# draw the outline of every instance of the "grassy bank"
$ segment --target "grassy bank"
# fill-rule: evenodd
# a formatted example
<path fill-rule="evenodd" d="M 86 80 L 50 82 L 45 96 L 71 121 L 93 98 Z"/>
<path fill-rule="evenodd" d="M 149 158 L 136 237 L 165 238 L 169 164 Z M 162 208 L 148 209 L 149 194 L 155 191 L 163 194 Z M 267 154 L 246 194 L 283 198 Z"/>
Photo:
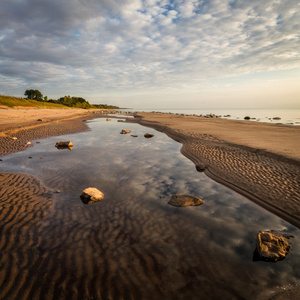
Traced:
<path fill-rule="evenodd" d="M 0 106 L 5 106 L 10 107 L 10 108 L 19 106 L 20 107 L 28 107 L 47 108 L 69 108 L 63 105 L 54 103 L 37 101 L 33 100 L 29 100 L 15 97 L 9 96 L 4 96 L 0 95 Z"/>

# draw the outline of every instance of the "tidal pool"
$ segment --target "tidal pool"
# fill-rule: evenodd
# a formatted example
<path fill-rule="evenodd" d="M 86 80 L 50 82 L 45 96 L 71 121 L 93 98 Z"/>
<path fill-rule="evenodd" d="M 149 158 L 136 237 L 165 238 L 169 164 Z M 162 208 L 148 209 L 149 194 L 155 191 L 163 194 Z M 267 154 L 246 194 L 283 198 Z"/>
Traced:
<path fill-rule="evenodd" d="M 88 122 L 91 131 L 44 139 L 26 150 L 3 158 L 2 166 L 6 172 L 19 172 L 34 175 L 53 193 L 54 200 L 50 213 L 42 222 L 39 237 L 41 241 L 37 251 L 39 258 L 34 266 L 37 282 L 31 286 L 28 299 L 36 297 L 37 293 L 44 295 L 44 299 L 254 299 L 267 297 L 281 288 L 300 285 L 300 234 L 298 229 L 230 189 L 213 181 L 204 174 L 197 171 L 193 163 L 180 153 L 181 145 L 164 134 L 136 124 L 113 121 L 108 122 L 104 119 L 95 119 Z M 293 234 L 292 249 L 285 260 L 274 263 L 253 261 L 257 233 L 261 230 L 275 230 Z M 179 208 L 166 204 L 174 193 L 194 194 L 205 202 L 202 206 Z M 90 205 L 83 204 L 80 199 L 81 192 L 88 187 L 96 187 L 104 193 L 104 200 Z M 72 150 L 56 150 L 55 143 L 61 140 L 70 140 L 74 145 Z M 155 133 L 152 139 L 143 138 L 146 132 Z M 123 128 L 132 130 L 130 134 L 120 135 Z M 135 139 L 131 134 L 138 135 Z"/>

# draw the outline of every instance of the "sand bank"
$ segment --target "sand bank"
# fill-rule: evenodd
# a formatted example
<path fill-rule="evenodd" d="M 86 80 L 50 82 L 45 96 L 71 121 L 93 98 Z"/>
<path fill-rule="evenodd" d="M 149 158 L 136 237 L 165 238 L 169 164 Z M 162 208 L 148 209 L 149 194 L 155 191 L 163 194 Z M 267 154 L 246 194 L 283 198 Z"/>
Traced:
<path fill-rule="evenodd" d="M 300 128 L 295 126 L 286 126 L 264 123 L 218 119 L 208 119 L 203 117 L 150 113 L 139 113 L 138 122 L 142 125 L 154 128 L 165 133 L 177 141 L 183 143 L 182 153 L 194 162 L 198 171 L 203 171 L 211 178 L 237 191 L 296 226 L 300 229 Z"/>

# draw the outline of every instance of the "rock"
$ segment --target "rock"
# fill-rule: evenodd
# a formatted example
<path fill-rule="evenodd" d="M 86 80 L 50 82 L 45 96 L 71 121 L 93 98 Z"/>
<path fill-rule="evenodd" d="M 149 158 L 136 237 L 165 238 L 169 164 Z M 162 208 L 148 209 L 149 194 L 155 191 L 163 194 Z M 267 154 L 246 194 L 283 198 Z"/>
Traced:
<path fill-rule="evenodd" d="M 38 119 L 37 121 L 42 121 L 42 119 Z"/>
<path fill-rule="evenodd" d="M 39 141 L 35 142 L 38 144 L 41 142 Z"/>
<path fill-rule="evenodd" d="M 57 142 L 55 146 L 56 148 L 60 150 L 63 149 L 68 149 L 72 150 L 73 144 L 72 145 L 71 141 L 59 141 L 61 142 Z"/>
<path fill-rule="evenodd" d="M 109 118 L 107 118 L 106 121 L 111 121 L 111 119 Z"/>
<path fill-rule="evenodd" d="M 104 198 L 104 194 L 102 192 L 95 188 L 89 187 L 90 188 L 86 188 L 82 193 L 80 197 L 83 203 L 86 204 L 91 204 L 99 201 L 103 199 Z"/>
<path fill-rule="evenodd" d="M 252 119 L 248 116 L 244 117 L 244 120 L 248 120 Z"/>
<path fill-rule="evenodd" d="M 12 137 L 13 140 L 17 140 L 17 137 Z"/>
<path fill-rule="evenodd" d="M 120 119 L 118 120 L 116 121 L 118 122 L 124 122 L 124 120 Z"/>
<path fill-rule="evenodd" d="M 259 256 L 260 260 L 262 260 L 274 262 L 284 259 L 288 253 L 290 249 L 290 245 L 288 241 L 288 239 L 293 236 L 283 235 L 282 235 L 273 231 L 269 232 L 270 231 L 260 231 L 258 234 L 257 238 L 256 251 Z"/>
<path fill-rule="evenodd" d="M 201 199 L 191 195 L 183 194 L 174 194 L 169 201 L 168 204 L 179 207 L 194 206 L 198 206 L 204 204 L 204 203 Z"/>
<path fill-rule="evenodd" d="M 31 145 L 31 142 L 27 142 L 26 145 Z"/>
<path fill-rule="evenodd" d="M 131 130 L 121 129 L 123 130 L 119 133 L 123 134 L 127 134 L 131 132 Z"/>
<path fill-rule="evenodd" d="M 199 164 L 197 165 L 196 166 L 196 170 L 199 172 L 204 172 L 206 168 L 205 165 Z"/>
<path fill-rule="evenodd" d="M 154 135 L 151 133 L 147 133 L 143 136 L 146 138 L 152 138 Z"/>
<path fill-rule="evenodd" d="M 273 120 L 281 120 L 281 118 L 279 117 L 273 117 Z"/>
<path fill-rule="evenodd" d="M 137 135 L 131 135 L 131 136 L 136 138 L 137 137 L 139 136 Z"/>

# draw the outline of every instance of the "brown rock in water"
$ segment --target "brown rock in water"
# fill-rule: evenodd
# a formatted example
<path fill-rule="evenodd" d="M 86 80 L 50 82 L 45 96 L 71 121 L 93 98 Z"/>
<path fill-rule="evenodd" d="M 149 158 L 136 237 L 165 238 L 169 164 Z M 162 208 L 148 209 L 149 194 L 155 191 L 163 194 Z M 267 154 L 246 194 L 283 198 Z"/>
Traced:
<path fill-rule="evenodd" d="M 91 204 L 99 201 L 103 199 L 104 198 L 104 194 L 96 188 L 88 187 L 90 188 L 86 188 L 82 193 L 80 197 L 83 203 L 86 204 Z"/>
<path fill-rule="evenodd" d="M 191 195 L 183 194 L 174 194 L 169 201 L 168 204 L 179 207 L 194 206 L 198 206 L 204 204 L 204 203 L 201 199 Z"/>
<path fill-rule="evenodd" d="M 280 235 L 279 233 L 273 232 L 264 231 L 260 231 L 258 234 L 257 239 L 256 249 L 259 256 L 261 260 L 270 261 L 275 262 L 284 259 L 288 253 L 290 249 L 290 245 L 288 241 L 289 237 L 288 235 Z"/>
<path fill-rule="evenodd" d="M 123 130 L 119 133 L 123 134 L 127 134 L 131 132 L 131 130 L 121 129 Z"/>
<path fill-rule="evenodd" d="M 152 138 L 154 135 L 151 133 L 147 133 L 143 136 L 146 138 Z"/>
<path fill-rule="evenodd" d="M 71 141 L 59 141 L 61 142 L 57 142 L 55 146 L 56 148 L 60 150 L 63 149 L 68 149 L 72 150 L 73 144 L 72 145 Z"/>
<path fill-rule="evenodd" d="M 106 121 L 111 121 L 111 119 L 109 118 L 107 118 Z"/>

